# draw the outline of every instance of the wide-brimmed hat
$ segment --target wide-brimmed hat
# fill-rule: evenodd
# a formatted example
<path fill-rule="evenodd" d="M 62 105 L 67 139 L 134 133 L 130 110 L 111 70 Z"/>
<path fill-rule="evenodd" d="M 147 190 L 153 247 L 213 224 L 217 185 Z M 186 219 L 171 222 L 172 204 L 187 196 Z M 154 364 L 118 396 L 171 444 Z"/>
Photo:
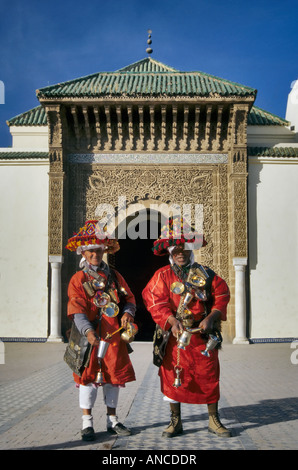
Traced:
<path fill-rule="evenodd" d="M 117 240 L 112 238 L 109 238 L 104 228 L 98 225 L 98 220 L 88 220 L 83 227 L 80 228 L 78 232 L 73 235 L 68 241 L 66 248 L 71 251 L 75 251 L 79 254 L 83 251 L 89 249 L 93 249 L 97 247 L 103 247 L 107 253 L 112 254 L 121 249 Z"/>
<path fill-rule="evenodd" d="M 160 237 L 154 242 L 152 250 L 155 255 L 160 256 L 164 255 L 169 254 L 168 248 L 176 246 L 182 246 L 186 249 L 197 250 L 207 245 L 207 243 L 203 235 L 194 230 L 183 218 L 177 217 L 175 218 L 170 218 L 167 224 L 162 227 Z"/>

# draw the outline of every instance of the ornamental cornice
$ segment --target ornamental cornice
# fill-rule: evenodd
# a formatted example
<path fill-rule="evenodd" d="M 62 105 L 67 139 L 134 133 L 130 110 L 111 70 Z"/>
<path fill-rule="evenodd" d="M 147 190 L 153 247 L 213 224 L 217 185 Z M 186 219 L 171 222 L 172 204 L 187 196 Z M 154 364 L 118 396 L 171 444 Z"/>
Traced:
<path fill-rule="evenodd" d="M 106 95 L 102 97 L 87 97 L 89 96 L 81 97 L 53 97 L 39 98 L 40 103 L 45 105 L 49 104 L 58 103 L 56 104 L 79 103 L 81 106 L 84 102 L 90 105 L 90 103 L 106 103 L 133 102 L 143 103 L 156 102 L 165 102 L 168 104 L 175 102 L 198 102 L 202 103 L 211 101 L 217 103 L 246 103 L 253 104 L 255 97 L 249 96 L 239 96 L 235 95 L 223 96 L 215 94 L 204 96 L 175 96 L 161 95 L 157 96 L 147 95 L 149 96 L 140 95 L 130 96 L 123 94 L 118 96 Z"/>

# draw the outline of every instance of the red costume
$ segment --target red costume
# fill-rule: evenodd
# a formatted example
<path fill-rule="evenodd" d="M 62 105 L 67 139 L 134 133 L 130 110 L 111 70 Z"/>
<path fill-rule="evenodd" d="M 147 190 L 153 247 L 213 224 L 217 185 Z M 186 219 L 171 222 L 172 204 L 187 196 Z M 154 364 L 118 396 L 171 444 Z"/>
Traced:
<path fill-rule="evenodd" d="M 164 359 L 159 371 L 162 393 L 169 398 L 182 403 L 203 404 L 216 403 L 219 399 L 219 373 L 218 350 L 210 350 L 210 357 L 205 357 L 200 353 L 205 349 L 206 341 L 200 333 L 192 334 L 190 343 L 184 350 L 180 350 L 181 386 L 177 388 L 173 387 L 175 376 L 175 367 L 177 363 L 177 339 L 171 334 L 168 342 Z M 170 315 L 175 315 L 180 301 L 180 295 L 171 292 L 170 287 L 172 283 L 179 280 L 169 264 L 156 272 L 143 291 L 143 300 L 155 323 L 159 324 L 165 331 L 171 327 L 167 321 Z M 211 308 L 221 311 L 221 320 L 226 320 L 226 311 L 230 296 L 228 286 L 224 280 L 215 275 L 212 281 L 211 290 L 211 296 L 212 302 Z M 188 306 L 192 313 L 196 322 L 202 320 L 204 316 L 204 302 L 194 298 Z"/>
<path fill-rule="evenodd" d="M 129 357 L 126 343 L 120 337 L 120 331 L 109 340 L 110 344 L 101 365 L 101 369 L 103 374 L 104 382 L 116 385 L 122 385 L 128 382 L 135 380 L 134 370 Z M 68 305 L 68 316 L 71 317 L 75 314 L 84 313 L 88 318 L 88 320 L 92 322 L 98 318 L 99 308 L 95 306 L 92 300 L 85 291 L 83 284 L 90 277 L 85 271 L 78 271 L 70 280 L 68 291 L 69 300 Z M 98 347 L 96 345 L 92 350 L 89 366 L 85 368 L 81 377 L 74 373 L 74 379 L 76 383 L 84 385 L 94 382 L 99 368 L 97 356 Z M 96 328 L 97 333 L 104 340 L 107 333 L 112 333 L 119 328 L 119 322 L 118 317 L 109 317 L 103 314 L 99 323 Z M 123 277 L 116 270 L 115 272 L 119 285 L 124 288 L 127 294 L 125 297 L 126 302 L 135 304 L 135 299 L 129 287 Z M 98 271 L 101 276 L 106 277 L 103 271 Z"/>

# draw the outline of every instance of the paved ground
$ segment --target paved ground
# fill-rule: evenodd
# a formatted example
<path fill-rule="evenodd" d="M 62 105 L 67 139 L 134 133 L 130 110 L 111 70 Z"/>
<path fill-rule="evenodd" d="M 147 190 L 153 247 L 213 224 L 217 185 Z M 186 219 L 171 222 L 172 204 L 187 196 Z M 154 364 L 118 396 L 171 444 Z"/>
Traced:
<path fill-rule="evenodd" d="M 291 348 L 291 343 L 275 343 L 244 345 L 225 344 L 220 354 L 221 368 L 221 386 L 220 415 L 224 424 L 232 430 L 232 437 L 228 439 L 219 438 L 207 432 L 207 407 L 202 405 L 182 405 L 184 435 L 170 439 L 162 439 L 161 435 L 169 420 L 169 405 L 163 402 L 159 389 L 158 369 L 152 364 L 151 344 L 134 342 L 131 358 L 135 368 L 137 381 L 129 384 L 120 393 L 118 415 L 121 421 L 134 432 L 131 436 L 123 438 L 111 436 L 105 430 L 106 421 L 105 408 L 99 394 L 94 413 L 96 440 L 91 443 L 82 442 L 80 434 L 81 424 L 81 412 L 78 406 L 78 391 L 74 385 L 71 372 L 62 359 L 66 344 L 36 343 L 5 343 L 5 364 L 0 365 L 0 450 L 87 450 L 116 451 L 117 456 L 124 452 L 126 456 L 136 450 L 153 451 L 185 452 L 207 450 L 293 450 L 298 448 L 298 377 L 297 350 Z"/>

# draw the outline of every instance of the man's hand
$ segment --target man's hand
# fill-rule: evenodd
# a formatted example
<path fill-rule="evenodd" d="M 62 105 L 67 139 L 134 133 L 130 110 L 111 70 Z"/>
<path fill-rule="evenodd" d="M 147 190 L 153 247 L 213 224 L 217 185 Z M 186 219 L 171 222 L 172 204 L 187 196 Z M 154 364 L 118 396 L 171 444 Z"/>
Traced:
<path fill-rule="evenodd" d="M 171 325 L 172 329 L 172 334 L 177 338 L 182 334 L 183 330 L 183 329 L 182 325 L 179 320 L 177 320 L 174 316 L 170 316 L 167 321 Z"/>
<path fill-rule="evenodd" d="M 129 323 L 133 322 L 134 318 L 127 312 L 125 312 L 122 317 L 121 320 L 121 324 L 122 328 L 126 329 L 128 325 L 128 323 Z"/>
<path fill-rule="evenodd" d="M 93 346 L 98 346 L 99 344 L 99 339 L 96 334 L 94 330 L 89 330 L 86 335 L 88 342 Z"/>
<path fill-rule="evenodd" d="M 202 328 L 203 332 L 208 333 L 210 333 L 213 329 L 213 325 L 216 320 L 220 319 L 221 315 L 221 312 L 218 310 L 214 310 L 201 321 L 199 326 Z"/>

